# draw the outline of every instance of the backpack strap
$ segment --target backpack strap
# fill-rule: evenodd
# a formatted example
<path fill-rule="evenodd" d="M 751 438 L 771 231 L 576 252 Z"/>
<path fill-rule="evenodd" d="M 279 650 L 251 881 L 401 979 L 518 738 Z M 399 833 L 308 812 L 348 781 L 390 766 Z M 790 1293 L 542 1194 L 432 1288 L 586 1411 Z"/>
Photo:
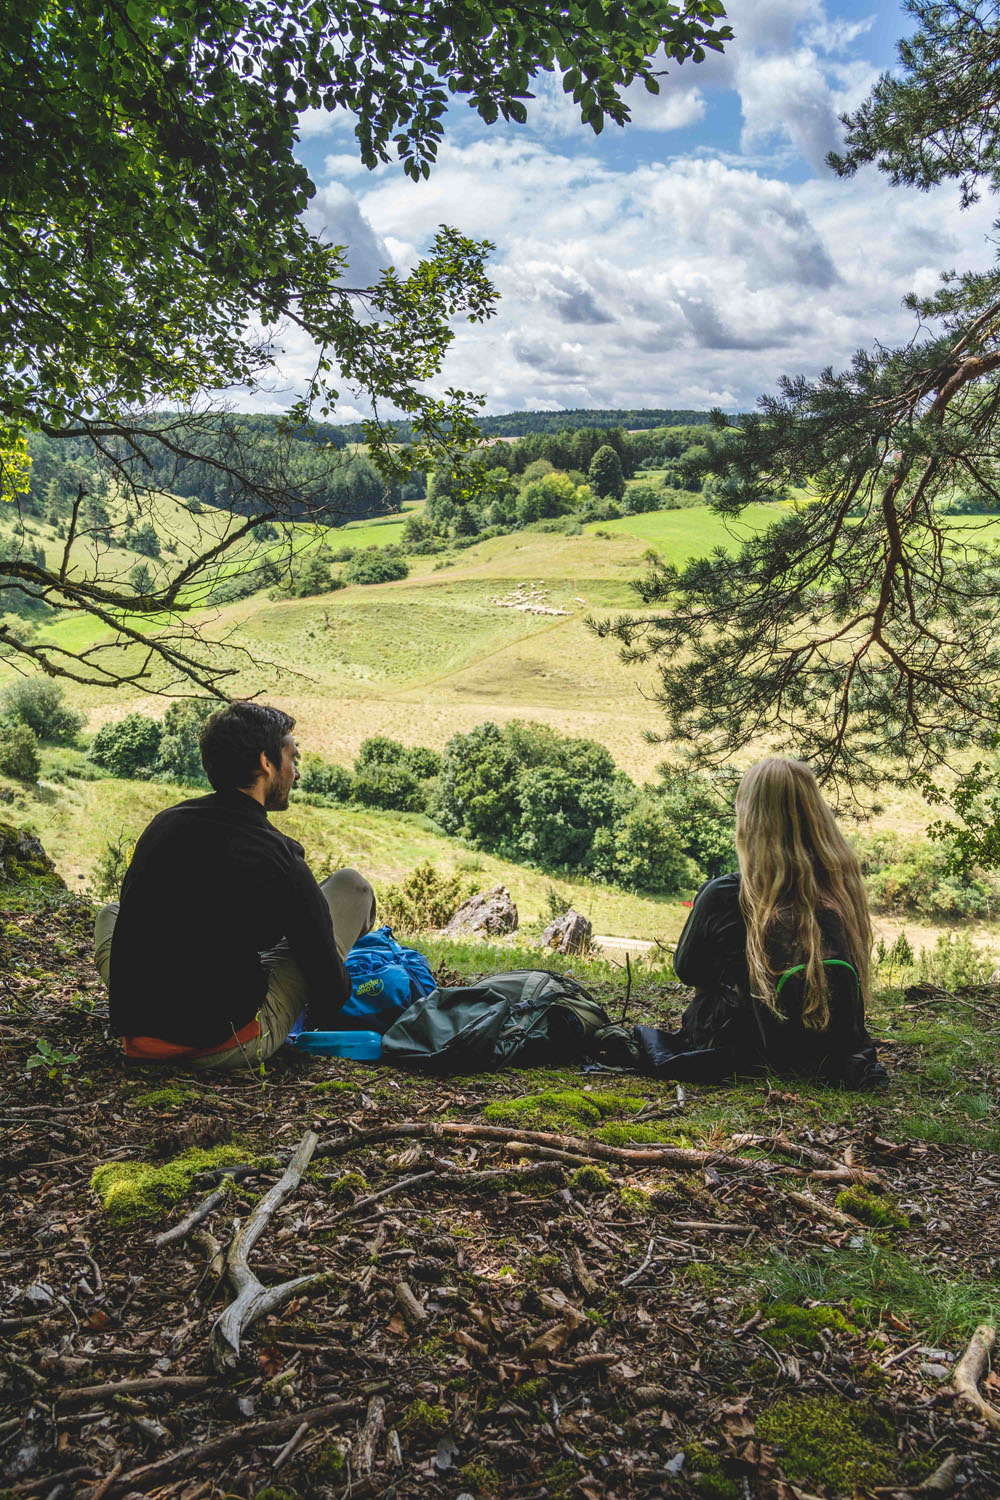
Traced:
<path fill-rule="evenodd" d="M 781 974 L 775 989 L 775 999 L 777 1000 L 787 979 L 796 974 L 804 972 L 806 968 L 805 963 L 790 968 Z M 860 979 L 854 966 L 846 960 L 832 958 L 822 960 L 824 967 L 836 966 L 849 969 L 854 976 L 857 985 L 860 992 Z"/>

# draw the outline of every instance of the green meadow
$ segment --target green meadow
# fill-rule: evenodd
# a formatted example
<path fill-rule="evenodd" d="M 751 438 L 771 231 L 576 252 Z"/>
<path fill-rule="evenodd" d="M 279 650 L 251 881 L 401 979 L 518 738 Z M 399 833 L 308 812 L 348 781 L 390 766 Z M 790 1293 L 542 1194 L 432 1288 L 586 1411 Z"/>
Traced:
<path fill-rule="evenodd" d="M 434 555 L 410 558 L 410 577 L 387 585 L 344 587 L 322 596 L 274 601 L 265 594 L 189 615 L 237 669 L 228 691 L 261 694 L 295 714 L 301 747 L 344 765 L 351 765 L 363 740 L 377 734 L 441 750 L 451 737 L 487 720 L 531 719 L 608 746 L 618 765 L 638 782 L 651 780 L 670 747 L 649 740 L 663 728 L 654 700 L 656 669 L 623 666 L 615 642 L 599 639 L 587 621 L 636 607 L 630 582 L 646 571 L 648 549 L 678 566 L 774 521 L 782 507 L 758 505 L 737 522 L 725 522 L 706 507 L 653 512 L 590 525 L 577 535 L 529 529 Z M 504 882 L 531 920 L 544 909 L 547 876 L 464 850 L 417 819 L 350 809 L 301 808 L 302 840 L 326 868 L 333 862 L 361 864 L 377 882 L 392 883 L 423 857 L 451 870 L 463 858 L 481 860 L 480 884 Z M 138 830 L 153 812 L 177 795 L 174 789 L 136 783 L 45 781 L 26 812 L 73 881 L 90 873 L 103 842 L 123 827 Z M 590 913 L 596 930 L 636 937 L 675 936 L 684 910 L 672 904 L 574 885 L 574 902 Z M 135 708 L 159 716 L 167 702 L 150 691 L 67 684 L 67 697 L 86 714 L 88 731 Z M 404 521 L 394 518 L 350 524 L 322 534 L 329 548 L 386 544 L 399 538 Z M 916 791 L 895 794 L 876 824 L 920 833 L 930 821 L 928 808 Z M 44 626 L 44 636 L 77 651 L 108 635 L 85 616 L 65 615 Z M 294 545 L 306 549 L 319 542 L 318 528 L 300 527 Z M 969 530 L 995 535 L 998 522 L 969 517 Z M 933 936 L 908 925 L 918 942 Z M 137 659 L 133 648 L 123 648 L 122 659 Z M 178 529 L 186 512 L 174 506 Z"/>
<path fill-rule="evenodd" d="M 550 897 L 589 916 L 596 933 L 674 941 L 687 913 L 680 901 L 642 895 L 587 881 L 569 879 L 496 858 L 443 835 L 426 817 L 347 806 L 327 808 L 294 801 L 287 812 L 271 815 L 274 825 L 303 845 L 310 866 L 320 879 L 334 869 L 349 865 L 361 868 L 372 880 L 378 894 L 406 877 L 418 863 L 427 859 L 443 875 L 459 874 L 471 892 L 503 883 L 517 904 L 521 927 L 538 922 L 547 914 Z M 162 809 L 199 792 L 188 787 L 113 779 L 88 780 L 52 778 L 50 770 L 37 791 L 18 791 L 13 812 L 18 823 L 37 832 L 70 888 L 81 888 L 91 880 L 96 862 L 107 842 L 131 845 L 148 822 Z M 58 752 L 50 752 L 50 767 L 66 758 Z"/>

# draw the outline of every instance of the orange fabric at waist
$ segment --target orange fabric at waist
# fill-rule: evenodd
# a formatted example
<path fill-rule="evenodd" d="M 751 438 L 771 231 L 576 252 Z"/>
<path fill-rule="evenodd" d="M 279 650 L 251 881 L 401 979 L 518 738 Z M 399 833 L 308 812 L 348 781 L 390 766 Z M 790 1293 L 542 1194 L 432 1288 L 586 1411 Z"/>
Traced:
<path fill-rule="evenodd" d="M 228 1051 L 237 1046 L 256 1039 L 262 1033 L 259 1019 L 255 1017 L 226 1041 L 209 1048 L 195 1048 L 146 1036 L 131 1036 L 123 1038 L 125 1055 L 135 1060 L 180 1062 L 213 1055 Z"/>

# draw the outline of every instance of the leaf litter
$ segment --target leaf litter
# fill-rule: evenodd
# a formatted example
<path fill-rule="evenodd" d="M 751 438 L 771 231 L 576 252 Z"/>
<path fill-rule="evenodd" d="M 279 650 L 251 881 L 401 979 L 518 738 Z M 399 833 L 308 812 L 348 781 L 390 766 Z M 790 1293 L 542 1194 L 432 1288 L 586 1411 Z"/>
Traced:
<path fill-rule="evenodd" d="M 564 1497 L 703 1496 L 720 1500 L 955 1493 L 986 1499 L 1000 1493 L 1000 1434 L 951 1384 L 976 1324 L 996 1325 L 1000 1260 L 1000 1168 L 994 1119 L 968 1101 L 997 1098 L 1000 990 L 966 991 L 933 1011 L 948 1020 L 948 1069 L 923 996 L 891 996 L 872 1018 L 894 1081 L 884 1096 L 848 1096 L 796 1082 L 756 1080 L 713 1089 L 559 1069 L 434 1081 L 331 1060 L 277 1059 L 264 1076 L 185 1075 L 126 1065 L 106 1026 L 106 998 L 90 963 L 90 909 L 70 900 L 19 913 L 6 929 L 9 961 L 0 982 L 0 1161 L 0 1462 L 6 1495 L 121 1500 L 130 1495 L 288 1500 L 482 1496 Z M 107 1215 L 90 1183 L 108 1164 L 170 1168 L 177 1158 L 207 1164 L 157 1210 Z M 246 1296 L 264 1304 L 222 1359 L 212 1330 L 235 1298 L 231 1250 L 246 1242 Z M 635 1018 L 676 1025 L 683 991 L 639 982 Z M 527 1103 L 500 1118 L 521 1124 L 490 1124 L 483 1110 L 505 1101 Z M 64 1062 L 28 1069 L 42 1037 Z M 1000 1396 L 984 1355 L 979 1388 L 987 1404 Z M 298 1147 L 301 1176 L 278 1191 Z"/>

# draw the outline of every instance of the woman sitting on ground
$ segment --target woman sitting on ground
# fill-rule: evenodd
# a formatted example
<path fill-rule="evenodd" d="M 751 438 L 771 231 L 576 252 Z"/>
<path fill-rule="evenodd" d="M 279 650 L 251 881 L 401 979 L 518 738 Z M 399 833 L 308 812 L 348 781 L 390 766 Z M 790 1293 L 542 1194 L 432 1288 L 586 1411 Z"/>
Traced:
<path fill-rule="evenodd" d="M 674 955 L 674 972 L 697 992 L 683 1015 L 681 1033 L 647 1033 L 642 1040 L 650 1051 L 657 1036 L 662 1052 L 655 1066 L 666 1075 L 709 1078 L 769 1069 L 813 1075 L 850 1087 L 870 1087 L 887 1081 L 864 1023 L 864 1006 L 870 992 L 871 924 L 858 860 L 838 829 L 810 767 L 796 760 L 769 757 L 748 769 L 736 797 L 736 845 L 740 872 L 710 880 L 700 889 Z"/>

